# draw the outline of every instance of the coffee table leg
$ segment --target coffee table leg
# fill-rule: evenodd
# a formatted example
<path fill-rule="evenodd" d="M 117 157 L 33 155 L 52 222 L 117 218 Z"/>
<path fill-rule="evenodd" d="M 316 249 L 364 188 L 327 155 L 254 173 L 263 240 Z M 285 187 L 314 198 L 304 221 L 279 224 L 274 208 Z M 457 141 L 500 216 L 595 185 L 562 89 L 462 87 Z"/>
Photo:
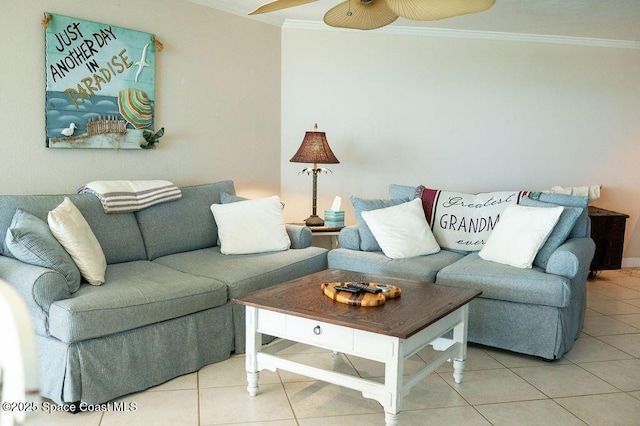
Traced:
<path fill-rule="evenodd" d="M 259 373 L 257 372 L 255 373 L 247 372 L 247 379 L 248 383 L 247 390 L 250 396 L 256 396 L 259 389 L 258 383 L 259 379 Z"/>
<path fill-rule="evenodd" d="M 454 342 L 460 343 L 460 350 L 457 357 L 453 361 L 453 368 L 454 370 L 453 375 L 455 383 L 461 383 L 462 381 L 466 356 L 467 343 L 468 325 L 468 304 L 460 308 L 462 320 L 453 330 L 453 338 Z"/>
<path fill-rule="evenodd" d="M 453 367 L 454 371 L 453 373 L 454 381 L 458 384 L 462 382 L 464 367 L 465 361 L 463 360 L 454 359 L 453 362 Z"/>
<path fill-rule="evenodd" d="M 388 426 L 396 426 L 398 425 L 399 417 L 399 413 L 393 413 L 385 412 L 385 425 Z"/>
<path fill-rule="evenodd" d="M 259 348 L 261 348 L 262 336 L 257 330 L 257 308 L 246 306 L 246 347 L 245 351 L 246 363 L 247 381 L 248 383 L 247 390 L 250 396 L 256 396 L 259 388 L 258 384 L 259 378 L 259 373 L 257 361 L 257 353 Z"/>
<path fill-rule="evenodd" d="M 386 426 L 396 426 L 398 423 L 402 400 L 402 392 L 404 360 L 404 355 L 402 341 L 398 339 L 387 355 L 387 359 L 385 363 L 385 386 L 388 396 L 387 403 L 383 405 L 385 412 L 385 422 Z"/>

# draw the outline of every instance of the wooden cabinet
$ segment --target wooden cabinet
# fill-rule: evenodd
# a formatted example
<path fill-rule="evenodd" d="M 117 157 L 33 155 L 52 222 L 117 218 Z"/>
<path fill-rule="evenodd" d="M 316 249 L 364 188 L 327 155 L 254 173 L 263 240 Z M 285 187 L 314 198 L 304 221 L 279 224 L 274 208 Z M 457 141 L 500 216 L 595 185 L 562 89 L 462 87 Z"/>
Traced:
<path fill-rule="evenodd" d="M 597 271 L 617 269 L 621 268 L 624 239 L 626 220 L 629 216 L 625 214 L 607 210 L 589 205 L 588 212 L 591 222 L 591 236 L 596 245 L 595 254 L 590 266 L 590 276 L 594 277 Z"/>

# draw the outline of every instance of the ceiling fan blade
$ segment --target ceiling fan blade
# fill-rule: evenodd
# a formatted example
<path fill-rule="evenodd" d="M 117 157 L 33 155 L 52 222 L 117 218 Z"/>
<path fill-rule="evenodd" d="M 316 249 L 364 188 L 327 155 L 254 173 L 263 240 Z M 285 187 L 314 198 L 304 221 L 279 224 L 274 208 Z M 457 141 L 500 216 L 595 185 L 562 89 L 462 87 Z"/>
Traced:
<path fill-rule="evenodd" d="M 330 9 L 324 16 L 324 21 L 327 25 L 335 27 L 365 30 L 369 30 L 383 27 L 393 22 L 398 18 L 397 14 L 390 10 L 384 0 L 374 0 L 364 3 L 360 0 L 347 0 Z"/>
<path fill-rule="evenodd" d="M 487 10 L 495 4 L 495 0 L 385 0 L 392 11 L 401 17 L 413 20 L 424 21 L 431 21 L 480 12 Z"/>
<path fill-rule="evenodd" d="M 259 7 L 253 11 L 248 14 L 251 15 L 266 13 L 297 6 L 313 2 L 318 0 L 274 0 Z"/>

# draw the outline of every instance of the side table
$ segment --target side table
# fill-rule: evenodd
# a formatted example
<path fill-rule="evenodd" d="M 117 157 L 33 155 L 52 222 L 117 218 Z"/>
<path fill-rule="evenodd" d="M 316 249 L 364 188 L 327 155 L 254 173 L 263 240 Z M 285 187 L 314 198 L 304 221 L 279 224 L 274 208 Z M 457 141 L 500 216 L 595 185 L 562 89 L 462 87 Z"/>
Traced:
<path fill-rule="evenodd" d="M 340 231 L 343 227 L 337 227 L 316 226 L 309 227 L 311 231 L 313 236 L 331 237 L 331 243 L 330 247 L 331 249 L 340 247 L 339 246 L 338 236 Z"/>
<path fill-rule="evenodd" d="M 619 269 L 621 269 L 626 219 L 630 216 L 625 214 L 607 210 L 589 205 L 588 212 L 591 222 L 591 237 L 594 241 L 596 245 L 595 254 L 590 266 L 590 277 L 595 278 L 597 271 Z"/>
<path fill-rule="evenodd" d="M 338 236 L 340 231 L 344 226 L 339 227 L 317 226 L 310 226 L 309 228 L 311 231 L 313 237 L 330 237 L 330 244 L 327 248 L 331 249 L 339 247 L 339 243 Z M 291 223 L 297 225 L 302 225 L 306 226 L 305 223 Z"/>

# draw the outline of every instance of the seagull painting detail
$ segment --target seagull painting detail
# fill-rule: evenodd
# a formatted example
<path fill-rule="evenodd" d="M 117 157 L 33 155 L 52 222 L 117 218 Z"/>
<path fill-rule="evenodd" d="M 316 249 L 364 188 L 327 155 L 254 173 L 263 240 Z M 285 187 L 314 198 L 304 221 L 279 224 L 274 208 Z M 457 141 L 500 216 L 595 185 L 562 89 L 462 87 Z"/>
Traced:
<path fill-rule="evenodd" d="M 74 122 L 70 123 L 69 127 L 62 130 L 61 133 L 63 135 L 67 137 L 71 136 L 74 132 L 77 127 L 76 126 Z"/>
<path fill-rule="evenodd" d="M 139 66 L 139 68 L 136 73 L 135 82 L 138 82 L 139 77 L 144 67 L 150 66 L 150 64 L 146 62 L 146 59 L 147 49 L 150 43 L 146 43 L 144 47 L 141 59 L 137 62 L 134 64 Z"/>

